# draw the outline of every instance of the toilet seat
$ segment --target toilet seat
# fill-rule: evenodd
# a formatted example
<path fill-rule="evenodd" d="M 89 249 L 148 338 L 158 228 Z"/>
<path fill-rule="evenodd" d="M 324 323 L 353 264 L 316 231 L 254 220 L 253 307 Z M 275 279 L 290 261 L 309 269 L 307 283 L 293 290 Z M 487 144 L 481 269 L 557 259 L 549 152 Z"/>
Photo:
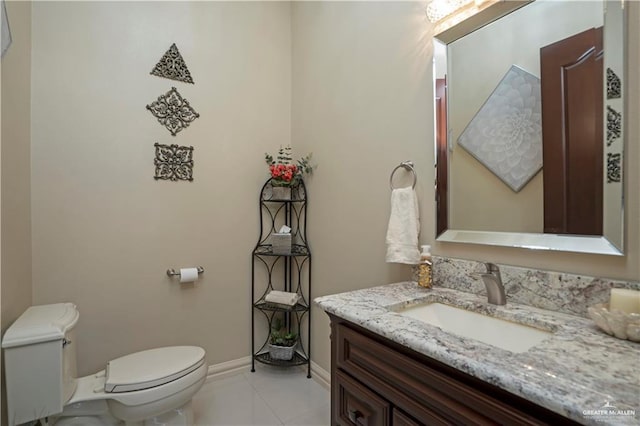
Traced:
<path fill-rule="evenodd" d="M 104 392 L 107 371 L 103 370 L 95 374 L 76 379 L 77 387 L 72 397 L 65 405 L 65 411 L 61 416 L 73 415 L 66 408 L 82 405 L 96 401 L 101 401 L 108 407 L 107 411 L 115 418 L 127 421 L 140 421 L 166 412 L 163 407 L 175 408 L 180 407 L 189 402 L 192 397 L 200 388 L 206 379 L 208 367 L 206 362 L 202 362 L 196 369 L 175 380 L 155 387 L 137 391 L 123 392 Z M 81 415 L 92 415 L 102 410 L 91 409 Z"/>
<path fill-rule="evenodd" d="M 109 362 L 109 373 L 103 370 L 95 374 L 76 379 L 76 389 L 71 398 L 66 404 L 72 404 L 80 402 L 96 400 L 116 401 L 129 406 L 133 406 L 149 403 L 169 397 L 195 385 L 205 381 L 208 370 L 204 357 L 205 352 L 203 348 L 189 346 L 159 348 L 128 355 Z M 129 370 L 133 365 L 145 360 L 154 361 L 167 360 L 167 365 L 150 364 L 150 366 L 142 368 L 141 372 Z M 118 385 L 142 388 L 137 390 L 114 392 L 107 392 L 106 388 L 115 388 L 114 384 Z M 180 361 L 175 358 L 178 354 L 185 354 L 186 358 Z M 107 387 L 107 375 L 112 380 Z M 149 387 L 150 384 L 164 382 L 153 387 Z M 174 378 L 170 381 L 164 380 Z"/>
<path fill-rule="evenodd" d="M 173 381 L 155 387 L 137 391 L 110 393 L 102 392 L 110 411 L 111 415 L 119 419 L 132 422 L 139 421 L 160 415 L 170 410 L 180 410 L 188 404 L 193 396 L 202 386 L 206 378 L 208 369 L 208 365 L 204 362 L 193 371 Z"/>
<path fill-rule="evenodd" d="M 108 393 L 114 393 L 139 391 L 160 386 L 178 379 L 198 369 L 205 361 L 205 352 L 203 348 L 192 346 L 174 346 L 152 349 L 131 354 L 112 360 L 107 364 L 104 391 Z"/>

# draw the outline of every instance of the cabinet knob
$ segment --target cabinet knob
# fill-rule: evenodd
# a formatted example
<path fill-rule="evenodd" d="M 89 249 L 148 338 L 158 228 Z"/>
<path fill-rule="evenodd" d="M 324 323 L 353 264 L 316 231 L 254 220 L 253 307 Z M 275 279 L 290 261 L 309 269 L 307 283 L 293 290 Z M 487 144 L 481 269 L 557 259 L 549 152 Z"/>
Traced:
<path fill-rule="evenodd" d="M 348 417 L 351 422 L 355 424 L 359 424 L 361 423 L 357 420 L 362 417 L 362 414 L 358 411 L 354 409 L 348 409 Z"/>

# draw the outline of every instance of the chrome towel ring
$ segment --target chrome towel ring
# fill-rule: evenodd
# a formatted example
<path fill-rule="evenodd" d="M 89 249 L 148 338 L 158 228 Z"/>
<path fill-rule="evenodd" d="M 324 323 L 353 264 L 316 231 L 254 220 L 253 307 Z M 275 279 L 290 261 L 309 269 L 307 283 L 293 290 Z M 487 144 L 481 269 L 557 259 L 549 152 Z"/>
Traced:
<path fill-rule="evenodd" d="M 390 186 L 392 190 L 397 188 L 393 186 L 393 179 L 394 175 L 398 169 L 403 168 L 413 174 L 413 182 L 412 187 L 414 190 L 417 182 L 417 175 L 414 168 L 414 163 L 411 161 L 404 161 L 399 164 L 399 165 L 395 167 L 391 173 L 390 178 Z"/>

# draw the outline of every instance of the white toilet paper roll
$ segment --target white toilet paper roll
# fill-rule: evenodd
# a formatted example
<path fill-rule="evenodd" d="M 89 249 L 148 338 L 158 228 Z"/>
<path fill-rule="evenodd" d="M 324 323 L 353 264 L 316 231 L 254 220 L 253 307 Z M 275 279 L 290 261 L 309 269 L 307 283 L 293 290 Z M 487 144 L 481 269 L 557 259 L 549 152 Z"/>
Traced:
<path fill-rule="evenodd" d="M 180 271 L 180 283 L 182 283 L 193 282 L 197 280 L 198 276 L 198 269 L 195 267 L 191 268 L 181 268 Z"/>

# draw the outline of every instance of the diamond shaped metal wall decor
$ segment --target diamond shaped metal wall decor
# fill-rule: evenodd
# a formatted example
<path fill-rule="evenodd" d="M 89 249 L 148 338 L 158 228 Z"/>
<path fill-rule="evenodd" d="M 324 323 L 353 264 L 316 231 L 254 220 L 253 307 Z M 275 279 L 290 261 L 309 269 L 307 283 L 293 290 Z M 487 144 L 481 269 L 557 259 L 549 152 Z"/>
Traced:
<path fill-rule="evenodd" d="M 184 180 L 193 181 L 193 146 L 166 145 L 155 143 L 155 157 L 154 161 L 155 167 L 155 174 L 154 179 L 171 180 L 171 181 Z"/>
<path fill-rule="evenodd" d="M 181 54 L 180 53 L 175 43 L 173 43 L 153 69 L 150 74 L 153 75 L 178 81 L 194 84 L 193 80 Z"/>
<path fill-rule="evenodd" d="M 187 100 L 180 95 L 174 86 L 170 91 L 165 94 L 158 97 L 158 99 L 145 107 L 157 118 L 158 122 L 167 128 L 173 137 L 179 132 L 189 126 L 199 115 L 189 104 Z"/>

